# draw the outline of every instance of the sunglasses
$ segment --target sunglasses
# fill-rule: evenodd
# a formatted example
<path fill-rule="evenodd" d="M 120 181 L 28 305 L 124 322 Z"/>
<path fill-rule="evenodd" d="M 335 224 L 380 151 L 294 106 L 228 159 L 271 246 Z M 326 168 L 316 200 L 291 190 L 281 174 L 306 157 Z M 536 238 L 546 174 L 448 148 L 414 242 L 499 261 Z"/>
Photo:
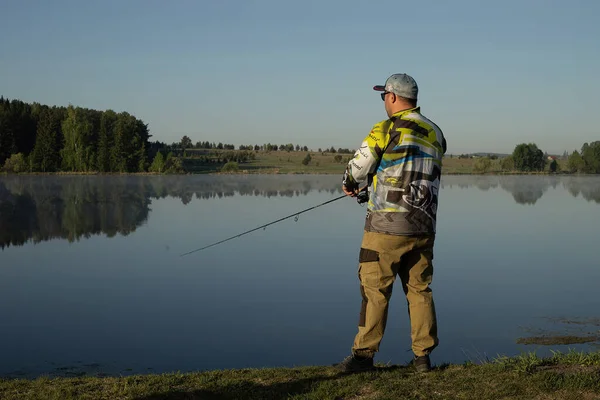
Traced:
<path fill-rule="evenodd" d="M 385 96 L 389 93 L 391 92 L 383 92 L 380 94 L 382 101 L 385 101 Z"/>

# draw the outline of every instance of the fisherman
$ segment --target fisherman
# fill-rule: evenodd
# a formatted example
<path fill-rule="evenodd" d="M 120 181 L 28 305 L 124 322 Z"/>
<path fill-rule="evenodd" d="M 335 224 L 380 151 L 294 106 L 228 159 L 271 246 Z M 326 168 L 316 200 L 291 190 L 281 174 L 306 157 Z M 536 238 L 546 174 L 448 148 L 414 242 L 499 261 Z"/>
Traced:
<path fill-rule="evenodd" d="M 374 125 L 348 164 L 344 174 L 342 188 L 345 194 L 352 197 L 368 195 L 368 205 L 358 263 L 358 273 L 362 303 L 359 315 L 358 330 L 349 356 L 335 366 L 343 372 L 356 372 L 374 369 L 373 360 L 383 338 L 388 314 L 388 308 L 396 275 L 400 277 L 402 287 L 407 299 L 410 322 L 413 357 L 410 363 L 419 373 L 431 370 L 430 354 L 438 345 L 436 313 L 430 285 L 433 273 L 433 252 L 436 228 L 436 221 L 443 155 L 446 151 L 446 141 L 440 128 L 422 114 L 417 104 L 418 85 L 410 75 L 400 73 L 391 75 L 382 86 L 374 86 L 374 91 L 379 91 L 389 118 Z M 368 184 L 368 192 L 359 191 L 362 183 Z"/>

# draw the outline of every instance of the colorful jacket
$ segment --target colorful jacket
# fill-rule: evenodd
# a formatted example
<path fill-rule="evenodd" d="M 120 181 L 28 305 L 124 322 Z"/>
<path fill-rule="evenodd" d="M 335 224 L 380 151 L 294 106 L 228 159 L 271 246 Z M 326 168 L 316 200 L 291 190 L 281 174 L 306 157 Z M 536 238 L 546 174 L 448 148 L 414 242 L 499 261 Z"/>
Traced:
<path fill-rule="evenodd" d="M 361 186 L 366 181 L 369 186 L 369 198 L 365 226 L 365 230 L 396 235 L 420 235 L 435 234 L 439 191 L 442 167 L 442 158 L 447 148 L 446 141 L 440 128 L 420 113 L 420 106 L 393 114 L 389 119 L 376 123 L 348 164 L 344 176 L 343 183 L 349 188 Z"/>

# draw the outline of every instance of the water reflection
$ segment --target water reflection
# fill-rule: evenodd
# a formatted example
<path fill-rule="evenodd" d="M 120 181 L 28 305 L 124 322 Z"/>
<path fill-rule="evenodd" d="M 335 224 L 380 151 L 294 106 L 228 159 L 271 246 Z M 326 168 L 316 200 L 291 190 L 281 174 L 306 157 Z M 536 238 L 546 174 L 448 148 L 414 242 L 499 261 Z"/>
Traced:
<path fill-rule="evenodd" d="M 338 177 L 329 176 L 306 177 L 298 176 L 251 176 L 247 177 L 231 176 L 187 176 L 136 177 L 130 176 L 76 176 L 72 177 L 5 177 L 0 179 L 0 248 L 23 245 L 32 239 L 33 243 L 59 238 L 71 242 L 102 233 L 109 237 L 119 234 L 125 236 L 134 231 L 148 219 L 152 199 L 171 197 L 179 198 L 185 206 L 194 199 L 207 199 L 239 196 L 289 197 L 305 195 L 312 191 L 332 193 L 341 193 Z"/>
<path fill-rule="evenodd" d="M 457 187 L 465 189 L 475 187 L 483 191 L 487 191 L 491 189 L 500 188 L 510 193 L 517 204 L 531 205 L 536 203 L 546 192 L 549 188 L 556 189 L 561 187 L 567 190 L 572 196 L 577 197 L 580 193 L 584 199 L 588 201 L 600 204 L 600 177 L 594 176 L 517 176 L 447 176 L 442 179 L 442 188 L 450 188 Z"/>
<path fill-rule="evenodd" d="M 30 240 L 36 243 L 56 238 L 64 239 L 70 242 L 100 234 L 112 237 L 118 234 L 125 236 L 134 231 L 148 219 L 152 199 L 171 197 L 178 198 L 185 206 L 195 198 L 200 200 L 238 196 L 290 197 L 306 195 L 312 191 L 324 192 L 336 195 L 341 193 L 339 176 L 330 175 L 309 176 L 305 175 L 251 175 L 247 176 L 136 176 L 15 177 L 9 176 L 0 178 L 0 248 L 23 245 Z M 446 176 L 442 181 L 442 188 L 466 188 L 475 187 L 484 191 L 500 188 L 512 194 L 515 202 L 525 205 L 535 204 L 549 188 L 563 188 L 574 197 L 582 196 L 585 200 L 600 204 L 600 178 L 587 176 Z"/>

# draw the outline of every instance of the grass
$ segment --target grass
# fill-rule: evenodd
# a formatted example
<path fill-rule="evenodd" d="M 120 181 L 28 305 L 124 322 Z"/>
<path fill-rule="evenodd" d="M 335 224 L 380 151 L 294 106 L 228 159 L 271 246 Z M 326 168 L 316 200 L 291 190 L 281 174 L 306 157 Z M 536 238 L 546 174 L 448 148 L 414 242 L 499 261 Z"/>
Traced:
<path fill-rule="evenodd" d="M 0 398 L 5 400 L 20 399 L 134 399 L 138 400 L 179 399 L 307 399 L 330 400 L 425 399 L 600 399 L 600 352 L 584 353 L 570 351 L 565 353 L 554 352 L 552 357 L 540 358 L 531 352 L 515 357 L 501 357 L 480 365 L 470 364 L 436 366 L 432 372 L 427 374 L 416 374 L 407 366 L 379 366 L 378 371 L 351 375 L 340 374 L 330 367 L 312 367 L 228 370 L 193 373 L 175 373 L 156 375 L 140 375 L 121 377 L 40 378 L 33 380 L 0 380 Z"/>
<path fill-rule="evenodd" d="M 239 164 L 239 173 L 289 174 L 343 174 L 348 159 L 353 155 L 347 154 L 342 154 L 342 162 L 338 162 L 334 160 L 335 154 L 330 153 L 308 152 L 301 151 L 295 152 L 278 151 L 270 152 L 265 152 L 261 151 L 256 153 L 256 159 Z M 193 173 L 213 173 L 219 171 L 223 164 L 202 164 L 197 159 L 191 158 L 184 158 L 184 169 Z M 311 155 L 311 162 L 307 165 L 303 165 L 302 162 L 307 153 Z"/>

